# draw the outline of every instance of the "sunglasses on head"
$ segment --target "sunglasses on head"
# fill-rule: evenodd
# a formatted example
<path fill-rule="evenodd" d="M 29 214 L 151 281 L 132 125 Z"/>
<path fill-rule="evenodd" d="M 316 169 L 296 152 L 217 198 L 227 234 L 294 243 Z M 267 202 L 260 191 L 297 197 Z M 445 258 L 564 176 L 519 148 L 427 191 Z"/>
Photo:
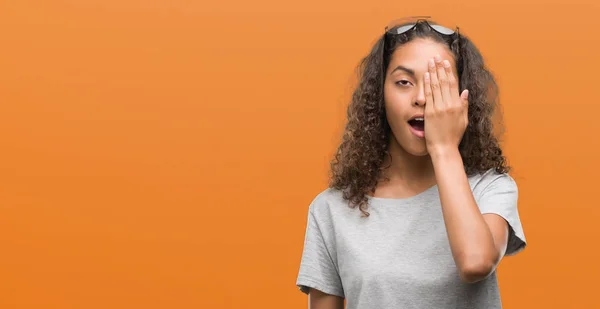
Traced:
<path fill-rule="evenodd" d="M 415 28 L 418 23 L 425 23 L 432 29 L 438 33 L 447 36 L 457 34 L 459 33 L 459 27 L 455 26 L 456 30 L 451 29 L 443 26 L 436 23 L 431 20 L 431 16 L 411 16 L 394 20 L 389 23 L 385 28 L 385 34 L 398 35 L 409 31 Z"/>

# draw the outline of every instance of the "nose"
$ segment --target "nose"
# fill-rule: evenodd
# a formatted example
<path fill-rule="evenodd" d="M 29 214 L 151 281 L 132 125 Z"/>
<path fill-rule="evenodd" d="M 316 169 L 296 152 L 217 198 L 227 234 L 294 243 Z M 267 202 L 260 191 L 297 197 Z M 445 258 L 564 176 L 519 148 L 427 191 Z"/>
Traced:
<path fill-rule="evenodd" d="M 426 103 L 426 98 L 424 92 L 424 87 L 423 83 L 420 83 L 418 92 L 417 97 L 414 103 L 414 105 L 418 106 L 422 106 L 424 107 Z"/>

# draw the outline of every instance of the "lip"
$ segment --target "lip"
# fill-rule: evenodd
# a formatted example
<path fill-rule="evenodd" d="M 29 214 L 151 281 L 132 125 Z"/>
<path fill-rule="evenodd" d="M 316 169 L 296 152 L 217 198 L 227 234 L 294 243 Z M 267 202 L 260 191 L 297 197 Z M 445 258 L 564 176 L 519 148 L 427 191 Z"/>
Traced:
<path fill-rule="evenodd" d="M 408 125 L 409 128 L 412 133 L 419 138 L 424 138 L 424 133 L 425 133 L 424 131 L 420 131 L 413 128 L 412 126 Z"/>
<path fill-rule="evenodd" d="M 416 118 L 424 118 L 424 114 L 417 114 L 413 115 L 411 118 L 410 117 L 408 121 L 412 120 Z"/>
<path fill-rule="evenodd" d="M 408 122 L 416 118 L 424 118 L 424 114 L 414 114 L 407 122 L 408 126 L 410 130 L 416 137 L 420 138 L 424 138 L 424 130 L 422 131 L 417 130 L 411 126 Z"/>

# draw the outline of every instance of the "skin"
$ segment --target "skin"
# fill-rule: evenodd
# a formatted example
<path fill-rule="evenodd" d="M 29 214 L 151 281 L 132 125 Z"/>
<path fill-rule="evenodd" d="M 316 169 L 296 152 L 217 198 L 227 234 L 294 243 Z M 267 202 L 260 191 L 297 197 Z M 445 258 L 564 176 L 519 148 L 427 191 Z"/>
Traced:
<path fill-rule="evenodd" d="M 344 298 L 337 296 L 324 293 L 316 289 L 311 288 L 309 292 L 309 309 L 344 309 Z"/>
<path fill-rule="evenodd" d="M 459 92 L 454 58 L 446 46 L 428 39 L 416 39 L 396 49 L 388 66 L 384 86 L 385 109 L 392 132 L 389 143 L 389 150 L 392 160 L 384 159 L 384 175 L 390 181 L 380 181 L 372 196 L 387 198 L 404 198 L 416 195 L 437 184 L 439 192 L 443 216 L 453 257 L 462 282 L 473 283 L 485 279 L 494 271 L 505 254 L 509 232 L 507 222 L 500 216 L 493 214 L 481 214 L 473 196 L 458 148 L 461 139 L 468 124 L 468 90 Z M 342 298 L 311 289 L 309 296 L 309 309 L 342 309 L 344 305 Z M 425 135 L 422 139 L 411 132 L 408 120 L 419 113 L 425 117 Z"/>

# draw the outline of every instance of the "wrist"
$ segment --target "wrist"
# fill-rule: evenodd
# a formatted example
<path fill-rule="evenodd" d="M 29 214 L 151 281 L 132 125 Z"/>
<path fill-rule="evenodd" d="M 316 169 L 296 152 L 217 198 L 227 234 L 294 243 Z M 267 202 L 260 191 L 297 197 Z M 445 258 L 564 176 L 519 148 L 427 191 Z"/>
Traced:
<path fill-rule="evenodd" d="M 443 147 L 432 147 L 430 150 L 428 147 L 428 151 L 431 158 L 434 163 L 437 161 L 441 161 L 454 160 L 458 159 L 462 160 L 458 147 L 447 147 L 449 146 Z"/>

